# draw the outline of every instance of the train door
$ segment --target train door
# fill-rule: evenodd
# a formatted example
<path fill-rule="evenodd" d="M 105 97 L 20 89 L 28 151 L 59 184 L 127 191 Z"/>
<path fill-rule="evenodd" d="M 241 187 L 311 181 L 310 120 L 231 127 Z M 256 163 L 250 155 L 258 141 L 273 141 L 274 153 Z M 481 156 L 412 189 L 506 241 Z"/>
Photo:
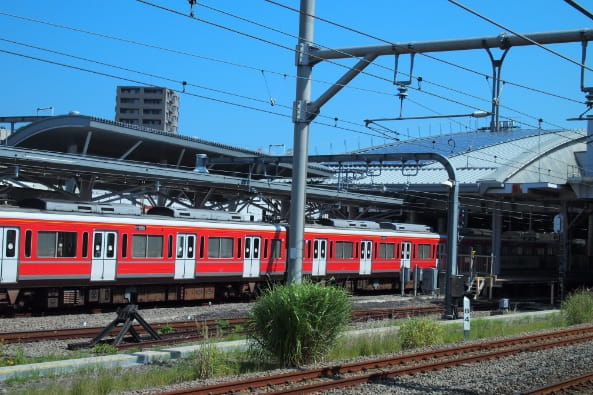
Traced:
<path fill-rule="evenodd" d="M 360 252 L 360 269 L 359 274 L 363 275 L 367 274 L 371 274 L 372 250 L 372 242 L 364 239 L 361 243 Z"/>
<path fill-rule="evenodd" d="M 0 227 L 0 244 L 2 247 L 0 257 L 0 283 L 17 283 L 18 252 L 19 228 Z"/>
<path fill-rule="evenodd" d="M 177 235 L 177 242 L 176 246 L 177 250 L 175 264 L 175 279 L 193 279 L 195 276 L 195 254 L 196 234 L 185 234 L 181 233 Z"/>
<path fill-rule="evenodd" d="M 245 237 L 244 260 L 243 277 L 258 277 L 260 273 L 260 253 L 261 237 L 247 236 Z"/>
<path fill-rule="evenodd" d="M 412 243 L 410 242 L 402 242 L 401 258 L 400 267 L 401 269 L 406 268 L 410 269 L 411 261 L 411 257 Z"/>
<path fill-rule="evenodd" d="M 446 258 L 445 244 L 443 243 L 438 243 L 437 246 L 437 255 L 436 266 L 439 270 L 444 268 L 446 261 L 445 256 Z"/>
<path fill-rule="evenodd" d="M 93 234 L 93 255 L 91 267 L 91 281 L 108 281 L 115 280 L 116 265 L 117 237 L 117 233 L 113 231 L 95 231 Z"/>
<path fill-rule="evenodd" d="M 312 275 L 317 276 L 324 276 L 326 273 L 326 265 L 327 243 L 327 239 L 314 239 L 313 250 Z"/>

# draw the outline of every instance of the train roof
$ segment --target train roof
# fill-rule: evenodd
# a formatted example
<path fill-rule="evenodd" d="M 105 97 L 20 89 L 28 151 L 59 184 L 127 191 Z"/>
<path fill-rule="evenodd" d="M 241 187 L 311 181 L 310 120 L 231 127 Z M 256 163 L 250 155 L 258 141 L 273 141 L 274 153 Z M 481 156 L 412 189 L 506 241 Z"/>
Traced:
<path fill-rule="evenodd" d="M 215 210 L 167 207 L 153 207 L 144 215 L 140 207 L 122 204 L 111 204 L 92 202 L 81 202 L 62 200 L 34 198 L 21 200 L 18 206 L 3 206 L 1 212 L 5 213 L 10 212 L 22 218 L 30 217 L 31 213 L 41 216 L 61 216 L 62 219 L 87 221 L 94 216 L 100 216 L 102 221 L 110 223 L 121 223 L 128 222 L 143 225 L 153 225 L 157 220 L 159 224 L 172 226 L 180 225 L 180 221 L 195 224 L 202 223 L 208 226 L 216 225 L 222 228 L 230 228 L 235 227 L 256 229 L 266 229 L 273 228 L 277 230 L 289 227 L 285 224 L 276 224 L 250 221 L 246 216 L 240 213 Z M 432 236 L 436 235 L 429 226 L 418 224 L 384 222 L 380 223 L 372 221 L 329 218 L 322 218 L 317 223 L 305 225 L 310 231 L 324 233 L 329 232 L 348 233 L 353 231 L 371 234 L 405 234 L 411 236 Z"/>

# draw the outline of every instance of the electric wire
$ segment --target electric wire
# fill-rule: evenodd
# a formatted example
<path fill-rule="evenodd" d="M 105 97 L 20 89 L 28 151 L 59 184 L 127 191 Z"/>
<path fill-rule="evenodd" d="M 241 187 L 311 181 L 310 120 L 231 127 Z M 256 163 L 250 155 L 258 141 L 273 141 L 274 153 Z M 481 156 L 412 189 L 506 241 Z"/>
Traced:
<path fill-rule="evenodd" d="M 213 58 L 205 57 L 183 51 L 173 50 L 166 48 L 113 36 L 92 32 L 85 30 L 38 20 L 30 18 L 18 16 L 11 14 L 0 12 L 1 15 L 4 15 L 38 23 L 43 23 L 55 27 L 63 28 L 75 31 L 121 41 L 134 44 L 184 55 L 197 57 L 207 60 L 215 61 L 232 65 L 251 69 L 261 71 L 261 69 L 253 66 L 248 66 Z M 419 91 L 451 102 L 452 100 L 442 96 L 434 94 L 425 90 L 416 89 Z M 387 93 L 364 89 L 363 90 L 377 93 L 386 94 L 390 96 L 396 96 L 392 93 Z M 269 70 L 265 70 L 271 73 L 284 75 L 287 75 Z M 464 106 L 468 106 L 464 103 L 453 101 L 455 103 Z M 469 107 L 475 110 L 481 110 L 479 107 Z M 283 46 L 283 48 L 293 51 L 295 51 L 291 48 Z M 185 16 L 187 15 L 175 11 L 179 15 Z M 364 73 L 377 78 L 377 76 L 364 72 Z M 323 81 L 319 81 L 324 83 L 331 84 L 331 82 Z M 342 67 L 348 67 L 337 63 L 335 63 Z M 533 127 L 533 125 L 525 124 L 526 126 Z M 381 78 L 387 81 L 390 81 L 385 78 Z M 351 87 L 355 89 L 362 89 L 360 88 Z M 143 2 L 151 5 L 151 3 Z M 218 24 L 214 24 L 215 26 L 219 26 Z M 345 85 L 342 87 L 350 87 Z M 451 88 L 443 87 L 447 89 Z M 486 101 L 486 99 L 480 99 Z"/>
<path fill-rule="evenodd" d="M 319 16 L 306 14 L 307 16 L 312 17 L 320 21 L 369 38 L 391 45 L 396 45 L 392 42 L 379 37 L 353 28 L 330 20 Z M 530 87 L 509 81 L 501 79 L 501 82 L 516 86 L 525 89 L 548 95 L 565 100 L 581 104 L 585 104 L 584 102 L 552 93 Z M 463 66 L 448 61 L 426 53 L 418 53 L 421 55 L 454 67 L 456 67 L 469 72 L 483 76 L 487 78 L 491 78 L 491 76 Z M 301 13 L 300 10 L 273 0 L 264 0 L 267 2 L 287 9 L 297 13 Z M 406 75 L 408 74 L 402 73 L 402 74 Z"/>
<path fill-rule="evenodd" d="M 200 6 L 255 25 L 259 27 L 262 27 L 298 40 L 301 37 L 284 32 L 280 30 L 251 20 L 211 6 L 209 6 L 201 2 Z M 423 79 L 423 82 L 445 89 L 479 100 L 489 103 L 491 103 L 491 100 L 479 97 L 457 89 L 453 88 L 427 80 Z M 499 106 L 501 107 L 539 121 L 540 117 L 532 116 L 507 106 Z M 386 69 L 390 71 L 394 71 L 393 69 L 377 64 L 373 63 L 374 66 Z M 371 37 L 389 44 L 395 45 L 387 40 L 383 40 L 373 36 L 369 36 Z M 342 28 L 354 31 L 360 34 L 365 34 L 341 25 Z M 316 43 L 312 43 L 320 47 L 327 49 L 333 49 Z M 546 121 L 546 123 L 558 128 L 562 128 L 559 126 Z M 268 0 L 265 0 L 276 5 L 280 5 L 280 3 Z M 345 52 L 339 51 L 342 55 L 352 56 Z M 287 8 L 300 13 L 300 11 L 290 7 L 285 7 Z M 411 78 L 413 76 L 403 72 L 399 72 Z M 431 58 L 439 60 L 439 59 L 431 55 Z M 481 75 L 488 77 L 487 75 L 476 72 Z M 363 71 L 362 73 L 370 75 L 369 73 Z M 574 101 L 578 103 L 584 103 L 574 100 Z M 532 125 L 524 124 L 527 126 L 534 126 Z M 329 23 L 326 19 L 322 20 Z M 421 91 L 419 88 L 414 90 Z M 443 96 L 438 98 L 443 99 Z"/>
<path fill-rule="evenodd" d="M 145 0 L 135 0 L 147 5 L 185 17 L 209 24 L 237 34 L 256 39 L 264 42 L 271 43 L 271 41 L 234 29 L 212 22 L 199 18 L 194 17 L 173 9 L 149 2 Z M 466 107 L 482 111 L 482 109 L 441 95 L 428 91 L 415 88 L 411 88 L 423 93 L 428 94 L 437 98 L 457 104 Z M 230 13 L 224 13 L 226 14 L 254 24 L 260 27 L 265 27 L 276 32 L 277 29 L 240 17 Z M 369 76 L 390 82 L 393 82 L 391 80 L 366 71 L 362 71 L 359 73 Z M 343 65 L 338 62 L 321 59 L 334 65 L 351 70 L 351 67 Z M 275 46 L 292 51 L 296 51 L 294 49 L 280 44 L 274 43 Z M 534 126 L 520 121 L 516 121 L 527 126 L 534 127 Z M 316 57 L 314 53 L 308 55 L 314 58 Z M 541 119 L 538 117 L 532 117 L 535 119 Z M 283 33 L 290 36 L 292 35 L 285 33 Z M 384 68 L 384 66 L 378 66 Z"/>
<path fill-rule="evenodd" d="M 535 41 L 524 35 L 517 33 L 505 26 L 477 12 L 462 4 L 455 0 L 447 0 L 451 3 L 486 21 L 513 34 L 518 37 L 530 42 L 535 45 L 561 58 L 579 66 L 580 67 L 588 70 L 593 71 L 591 68 L 566 56 L 543 45 Z"/>
<path fill-rule="evenodd" d="M 152 86 L 148 82 L 89 69 L 28 55 L 11 51 L 0 49 L 0 52 L 33 60 L 64 67 L 107 77 L 126 81 L 145 86 Z M 198 98 L 216 102 L 255 111 L 261 112 L 286 118 L 291 118 L 292 115 L 285 114 L 229 101 L 189 92 L 174 88 L 168 87 L 170 89 L 180 94 L 184 94 Z M 344 127 L 318 121 L 312 121 L 316 124 L 365 135 L 378 137 L 378 135 L 363 131 Z M 247 97 L 220 90 L 195 85 L 201 88 L 211 90 L 230 95 L 266 103 L 267 101 Z M 182 81 L 173 80 L 168 78 L 147 73 L 137 71 L 129 69 L 120 68 L 129 71 L 139 73 L 144 75 L 176 82 L 181 83 Z M 364 125 L 359 125 L 349 121 L 341 120 L 342 122 L 364 127 Z M 121 67 L 99 62 L 95 62 L 115 68 Z M 83 59 L 94 62 L 85 58 L 77 57 Z M 336 119 L 327 116 L 325 118 Z"/>
<path fill-rule="evenodd" d="M 7 13 L 0 11 L 0 15 L 2 15 L 36 23 L 43 24 L 57 28 L 64 29 L 113 40 L 135 45 L 168 52 L 180 55 L 197 58 L 209 61 L 230 65 L 236 67 L 248 69 L 260 72 L 263 71 L 284 77 L 288 76 L 295 79 L 303 78 L 296 75 L 289 74 L 268 69 L 263 69 L 260 67 L 237 63 L 226 60 L 209 57 L 190 52 L 177 50 L 165 47 L 111 35 L 104 34 L 60 24 Z M 366 92 L 395 97 L 394 93 L 347 85 L 341 85 L 341 87 Z M 334 84 L 333 82 L 316 79 L 312 79 L 312 81 L 330 85 Z"/>

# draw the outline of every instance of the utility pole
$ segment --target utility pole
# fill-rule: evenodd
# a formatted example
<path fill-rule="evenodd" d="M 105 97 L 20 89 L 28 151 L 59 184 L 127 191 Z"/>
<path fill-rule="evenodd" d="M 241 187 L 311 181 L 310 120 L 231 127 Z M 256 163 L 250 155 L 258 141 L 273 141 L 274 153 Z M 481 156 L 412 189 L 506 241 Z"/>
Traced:
<path fill-rule="evenodd" d="M 304 242 L 304 226 L 306 197 L 305 193 L 306 185 L 308 161 L 309 129 L 313 117 L 309 110 L 311 95 L 311 79 L 313 66 L 310 58 L 310 54 L 314 32 L 314 24 L 315 0 L 301 0 L 301 8 L 299 27 L 299 39 L 296 51 L 297 81 L 296 90 L 296 96 L 293 109 L 294 135 L 292 183 L 289 227 L 290 225 L 289 240 L 288 263 L 287 274 L 289 283 L 302 283 L 302 262 Z"/>

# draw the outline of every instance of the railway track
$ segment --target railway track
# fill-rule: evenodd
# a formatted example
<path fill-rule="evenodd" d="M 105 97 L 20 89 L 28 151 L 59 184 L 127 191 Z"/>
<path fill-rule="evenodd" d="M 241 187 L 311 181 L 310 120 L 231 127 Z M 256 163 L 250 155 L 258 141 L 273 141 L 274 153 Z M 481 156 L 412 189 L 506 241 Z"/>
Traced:
<path fill-rule="evenodd" d="M 236 392 L 247 393 L 290 394 L 303 394 L 342 388 L 370 382 L 378 382 L 398 376 L 443 369 L 464 364 L 473 363 L 512 355 L 525 352 L 538 351 L 549 348 L 565 346 L 576 343 L 593 341 L 593 326 L 568 329 L 542 334 L 524 336 L 476 344 L 463 345 L 372 360 L 338 365 L 322 368 L 298 371 L 206 386 L 165 393 L 171 395 L 194 394 L 224 394 Z"/>
<path fill-rule="evenodd" d="M 582 394 L 593 393 L 593 373 L 589 373 L 581 376 L 575 377 L 535 389 L 527 391 L 521 393 L 521 395 L 545 395 L 562 393 L 562 391 L 566 391 L 567 393 L 576 394 L 580 393 Z"/>
<path fill-rule="evenodd" d="M 205 337 L 222 336 L 230 333 L 239 334 L 244 334 L 247 326 L 247 317 L 232 318 L 211 320 L 191 320 L 150 324 L 154 329 L 163 335 L 164 340 L 147 340 L 140 343 L 124 343 L 119 345 L 118 349 L 123 349 L 141 346 L 149 347 L 178 342 L 200 340 Z M 54 340 L 93 338 L 102 331 L 104 327 L 87 327 L 57 330 L 32 331 L 18 332 L 6 332 L 0 333 L 0 343 L 7 344 L 36 342 Z M 372 320 L 393 319 L 442 313 L 442 308 L 435 306 L 419 306 L 417 307 L 395 308 L 386 308 L 354 311 L 352 321 L 357 322 Z M 140 325 L 135 325 L 134 329 L 141 335 L 145 335 L 147 331 Z M 112 330 L 109 336 L 116 336 L 122 328 L 117 327 Z M 83 347 L 85 343 L 74 344 L 72 349 Z"/>

